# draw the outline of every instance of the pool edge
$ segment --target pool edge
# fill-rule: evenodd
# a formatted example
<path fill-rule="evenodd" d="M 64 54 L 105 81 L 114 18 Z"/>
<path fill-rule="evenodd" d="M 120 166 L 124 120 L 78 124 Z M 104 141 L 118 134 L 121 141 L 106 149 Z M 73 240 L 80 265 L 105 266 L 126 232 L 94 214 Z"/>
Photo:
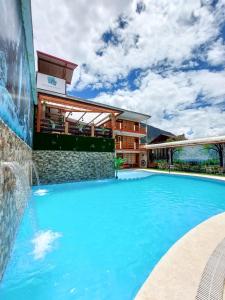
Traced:
<path fill-rule="evenodd" d="M 189 176 L 187 177 L 204 178 L 214 180 L 219 180 L 225 182 L 225 176 L 212 175 L 197 173 L 178 172 L 174 171 L 168 171 L 152 169 L 148 168 L 149 169 L 138 169 L 140 170 L 157 174 L 172 175 Z"/>
<path fill-rule="evenodd" d="M 207 263 L 213 252 L 218 245 L 225 237 L 225 212 L 214 216 L 201 223 L 192 229 L 174 244 L 160 260 L 148 277 L 136 295 L 135 300 L 181 300 L 192 300 L 196 299 L 197 292 L 201 281 L 202 275 Z"/>

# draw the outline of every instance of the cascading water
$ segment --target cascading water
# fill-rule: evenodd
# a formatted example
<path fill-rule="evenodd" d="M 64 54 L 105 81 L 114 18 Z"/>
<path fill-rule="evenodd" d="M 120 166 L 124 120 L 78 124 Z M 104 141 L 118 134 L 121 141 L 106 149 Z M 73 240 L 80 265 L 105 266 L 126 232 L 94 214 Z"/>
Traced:
<path fill-rule="evenodd" d="M 34 162 L 32 160 L 30 163 L 32 168 L 32 172 L 33 171 L 36 178 L 36 185 L 38 185 L 39 187 L 40 183 L 40 180 L 37 168 Z"/>
<path fill-rule="evenodd" d="M 4 181 L 4 171 L 5 169 L 9 169 L 14 177 L 15 177 L 15 186 L 14 191 L 16 207 L 20 214 L 21 213 L 22 213 L 27 203 L 28 203 L 29 214 L 31 218 L 32 227 L 34 228 L 34 231 L 37 231 L 37 223 L 35 209 L 34 204 L 31 197 L 30 196 L 30 178 L 29 173 L 32 173 L 32 169 L 33 170 L 36 178 L 36 182 L 38 186 L 39 184 L 39 177 L 37 169 L 33 162 L 30 160 L 28 161 L 22 165 L 17 162 L 13 161 L 12 162 L 6 161 L 4 162 L 0 162 L 0 179 Z M 29 197 L 31 201 L 27 202 L 27 200 Z"/>
<path fill-rule="evenodd" d="M 25 203 L 24 199 L 28 197 L 30 192 L 30 188 L 29 179 L 25 171 L 26 166 L 22 167 L 18 162 L 0 162 L 0 177 L 2 181 L 4 178 L 4 170 L 8 168 L 11 172 L 12 174 L 15 178 L 15 188 L 14 190 L 16 202 L 16 207 L 19 212 L 22 212 L 24 208 Z"/>

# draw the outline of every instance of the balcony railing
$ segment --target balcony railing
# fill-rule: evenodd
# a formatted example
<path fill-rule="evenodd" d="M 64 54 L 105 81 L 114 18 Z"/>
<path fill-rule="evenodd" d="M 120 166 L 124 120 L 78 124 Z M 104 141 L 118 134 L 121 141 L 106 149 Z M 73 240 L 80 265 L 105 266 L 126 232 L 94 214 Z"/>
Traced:
<path fill-rule="evenodd" d="M 77 136 L 92 136 L 97 137 L 112 138 L 112 130 L 109 128 L 95 127 L 93 131 L 92 132 L 92 128 L 90 125 L 82 124 L 67 122 L 62 122 L 49 119 L 41 119 L 41 121 L 40 132 L 45 133 L 60 134 L 65 134 Z"/>
<path fill-rule="evenodd" d="M 138 150 L 139 148 L 139 144 L 134 142 L 116 142 L 116 150 Z"/>
<path fill-rule="evenodd" d="M 136 126 L 138 125 L 131 126 L 125 125 L 118 123 L 116 123 L 116 130 L 124 131 L 128 132 L 132 132 L 142 134 L 146 134 L 146 128 L 141 126 L 142 127 Z"/>

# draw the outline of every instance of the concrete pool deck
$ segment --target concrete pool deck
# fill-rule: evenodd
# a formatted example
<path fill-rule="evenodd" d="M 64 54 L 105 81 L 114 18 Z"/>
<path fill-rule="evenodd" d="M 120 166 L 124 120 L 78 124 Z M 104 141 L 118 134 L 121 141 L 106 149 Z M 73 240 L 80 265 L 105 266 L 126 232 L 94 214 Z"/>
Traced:
<path fill-rule="evenodd" d="M 136 296 L 134 300 L 184 300 L 223 299 L 224 284 L 225 276 L 225 213 L 220 214 L 212 217 L 195 227 L 174 244 L 161 259 L 150 274 Z M 171 174 L 183 175 L 201 177 L 213 179 L 217 179 L 225 181 L 224 177 L 196 174 L 190 174 L 178 172 L 171 172 Z M 145 171 L 160 173 L 166 173 L 149 169 Z"/>

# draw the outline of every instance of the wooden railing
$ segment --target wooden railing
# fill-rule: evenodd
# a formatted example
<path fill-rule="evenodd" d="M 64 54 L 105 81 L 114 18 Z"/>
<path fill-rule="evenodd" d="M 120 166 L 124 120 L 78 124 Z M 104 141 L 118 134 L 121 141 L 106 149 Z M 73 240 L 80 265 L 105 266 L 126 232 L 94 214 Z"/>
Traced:
<path fill-rule="evenodd" d="M 139 144 L 134 142 L 125 142 L 119 143 L 121 142 L 116 142 L 116 150 L 138 150 L 139 148 Z"/>
<path fill-rule="evenodd" d="M 118 123 L 116 123 L 116 130 L 124 131 L 129 132 L 139 133 L 142 134 L 146 134 L 146 128 L 141 126 L 142 127 L 140 127 L 136 125 L 130 126 L 129 124 L 129 126 Z"/>
<path fill-rule="evenodd" d="M 93 136 L 98 137 L 112 138 L 112 130 L 109 128 L 95 127 L 93 132 L 90 125 L 82 124 L 82 125 L 77 123 L 56 121 L 51 119 L 41 119 L 40 130 L 40 132 L 45 133 L 50 133 L 65 134 L 79 136 L 91 136 L 94 134 Z"/>

